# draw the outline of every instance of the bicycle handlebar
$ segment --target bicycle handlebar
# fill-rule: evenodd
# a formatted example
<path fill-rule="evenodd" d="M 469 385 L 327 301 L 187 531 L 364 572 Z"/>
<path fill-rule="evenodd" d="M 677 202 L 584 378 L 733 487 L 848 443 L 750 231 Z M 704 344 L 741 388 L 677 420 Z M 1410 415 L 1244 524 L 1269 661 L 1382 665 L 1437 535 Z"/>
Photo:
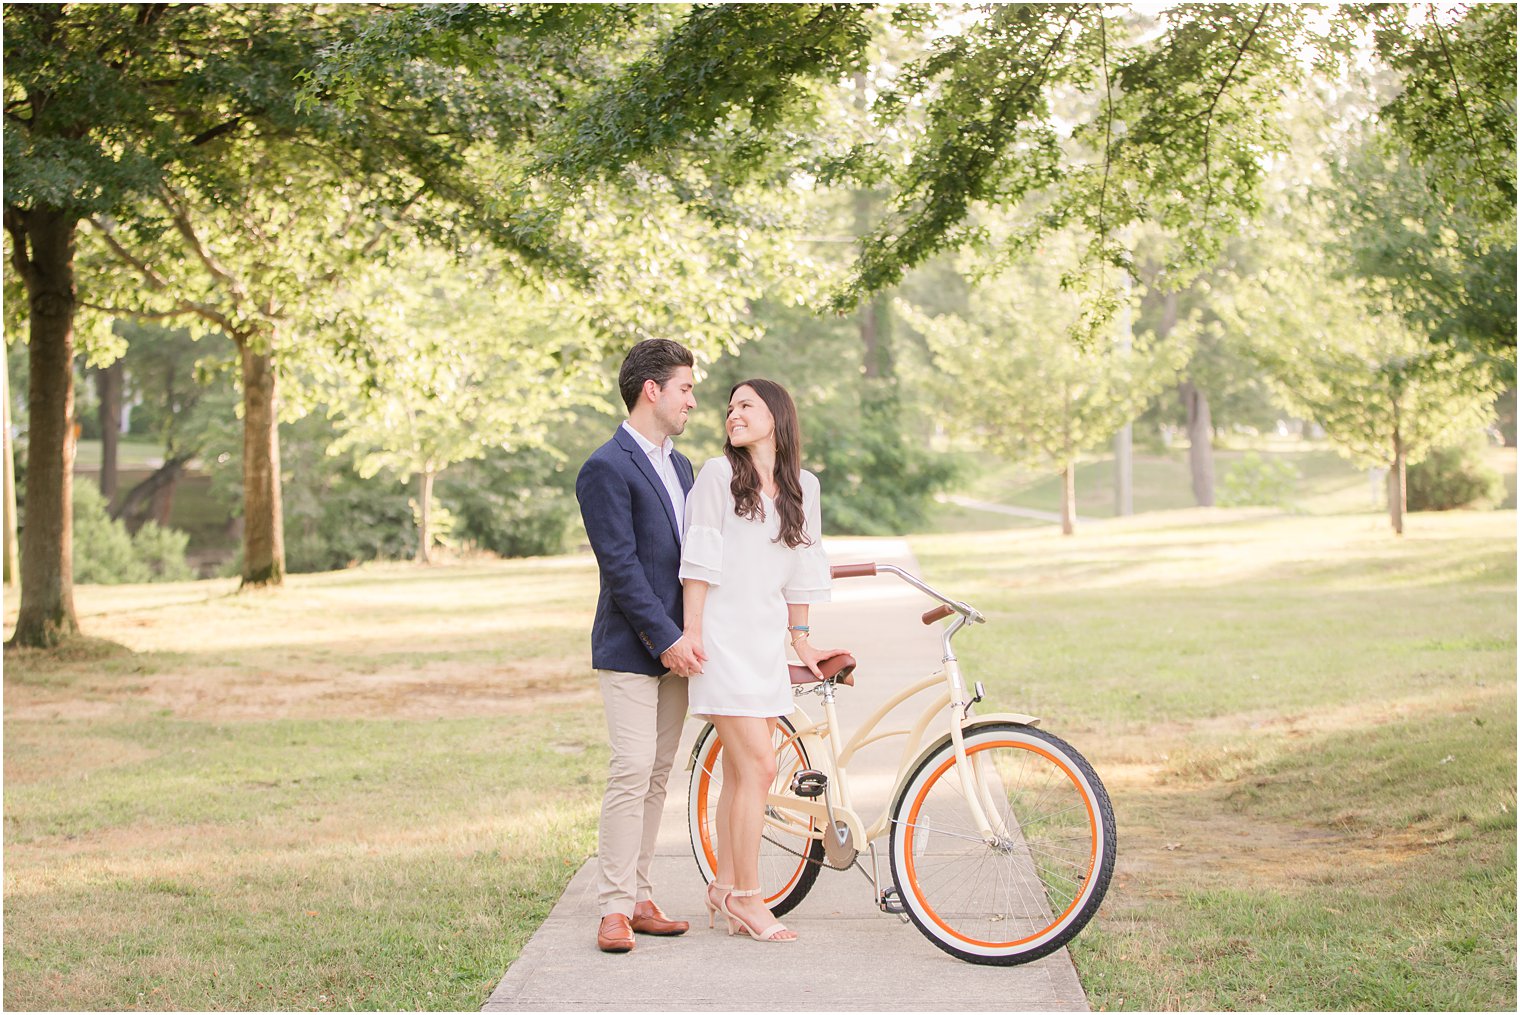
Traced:
<path fill-rule="evenodd" d="M 980 612 L 965 603 L 951 600 L 913 575 L 894 565 L 880 565 L 874 562 L 830 566 L 831 578 L 842 578 L 875 576 L 882 572 L 895 575 L 943 604 L 924 613 L 921 619 L 925 625 L 930 625 L 955 613 L 959 613 L 966 619 L 962 622 L 981 623 L 986 621 Z"/>
<path fill-rule="evenodd" d="M 924 625 L 929 626 L 946 617 L 956 612 L 951 606 L 946 605 L 942 605 L 925 612 L 921 618 Z"/>

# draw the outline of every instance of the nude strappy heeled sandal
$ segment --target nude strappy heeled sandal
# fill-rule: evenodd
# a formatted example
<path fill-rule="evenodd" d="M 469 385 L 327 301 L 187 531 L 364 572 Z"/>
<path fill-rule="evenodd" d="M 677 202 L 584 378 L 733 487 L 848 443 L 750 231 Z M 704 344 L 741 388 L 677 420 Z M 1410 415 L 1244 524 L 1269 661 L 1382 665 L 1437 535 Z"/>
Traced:
<path fill-rule="evenodd" d="M 733 886 L 721 884 L 715 881 L 707 884 L 705 902 L 709 917 L 709 928 L 714 929 L 716 914 L 721 911 L 728 917 L 727 911 L 723 905 L 723 901 L 727 894 L 733 891 Z M 715 889 L 718 894 L 715 902 L 713 893 Z"/>
<path fill-rule="evenodd" d="M 736 934 L 736 926 L 751 938 L 758 941 L 786 943 L 797 940 L 797 938 L 780 938 L 776 935 L 789 932 L 787 928 L 778 921 L 762 932 L 758 932 L 741 917 L 729 909 L 726 903 L 729 898 L 755 896 L 760 894 L 760 889 L 730 890 L 722 896 L 719 904 L 728 922 L 728 932 L 731 937 Z"/>

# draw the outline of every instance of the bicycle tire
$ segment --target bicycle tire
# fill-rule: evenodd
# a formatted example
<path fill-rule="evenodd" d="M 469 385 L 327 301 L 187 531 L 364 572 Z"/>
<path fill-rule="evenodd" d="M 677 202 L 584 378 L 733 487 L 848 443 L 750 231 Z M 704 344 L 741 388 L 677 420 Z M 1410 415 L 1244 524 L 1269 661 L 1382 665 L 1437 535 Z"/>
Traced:
<path fill-rule="evenodd" d="M 989 721 L 971 726 L 964 733 L 968 763 L 978 766 L 984 798 L 991 800 L 1004 824 L 997 843 L 987 843 L 972 821 L 961 783 L 954 747 L 948 736 L 919 762 L 893 803 L 890 843 L 890 867 L 909 918 L 937 947 L 967 962 L 990 965 L 1014 965 L 1032 961 L 1058 950 L 1079 933 L 1097 911 L 1113 875 L 1117 838 L 1113 809 L 1105 788 L 1089 763 L 1071 745 L 1040 729 L 1010 722 Z"/>
<path fill-rule="evenodd" d="M 826 854 L 816 821 L 810 817 L 800 814 L 790 815 L 800 831 L 790 835 L 770 821 L 763 826 L 760 859 L 761 894 L 775 916 L 784 915 L 801 902 L 815 882 Z M 715 728 L 709 723 L 699 734 L 693 755 L 694 763 L 688 793 L 688 825 L 693 854 L 705 882 L 711 882 L 716 876 L 716 835 L 713 827 L 722 769 L 722 744 Z M 776 792 L 786 792 L 793 771 L 811 767 L 804 744 L 795 736 L 795 728 L 785 716 L 778 720 L 776 739 L 778 754 Z M 773 811 L 769 816 L 780 821 L 787 816 Z M 799 834 L 805 822 L 808 834 Z"/>

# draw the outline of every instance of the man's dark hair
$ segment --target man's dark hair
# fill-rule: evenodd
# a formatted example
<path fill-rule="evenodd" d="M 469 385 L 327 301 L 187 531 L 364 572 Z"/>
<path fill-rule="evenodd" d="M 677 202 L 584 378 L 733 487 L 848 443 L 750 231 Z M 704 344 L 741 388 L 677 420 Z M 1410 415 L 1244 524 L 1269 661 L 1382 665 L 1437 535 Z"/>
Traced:
<path fill-rule="evenodd" d="M 694 355 L 680 343 L 666 339 L 649 339 L 636 344 L 626 356 L 619 373 L 618 385 L 626 407 L 630 412 L 636 402 L 646 380 L 654 380 L 662 389 L 679 366 L 694 367 Z"/>

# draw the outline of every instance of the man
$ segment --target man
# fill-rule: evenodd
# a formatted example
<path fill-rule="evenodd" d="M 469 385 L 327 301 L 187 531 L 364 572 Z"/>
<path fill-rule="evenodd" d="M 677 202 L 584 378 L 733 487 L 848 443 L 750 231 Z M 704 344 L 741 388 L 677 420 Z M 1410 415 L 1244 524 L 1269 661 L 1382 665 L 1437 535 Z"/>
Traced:
<path fill-rule="evenodd" d="M 693 354 L 674 340 L 654 339 L 639 343 L 626 355 L 618 385 L 629 414 L 612 438 L 589 457 L 577 477 L 576 494 L 600 573 L 600 589 L 592 632 L 592 663 L 599 675 L 612 751 L 599 831 L 599 949 L 609 952 L 632 951 L 635 933 L 676 936 L 688 930 L 688 922 L 669 919 L 652 900 L 649 875 L 666 789 L 687 707 L 686 678 L 700 672 L 702 657 L 683 634 L 682 591 L 679 575 L 685 499 L 694 479 L 691 462 L 673 448 L 672 437 L 682 434 L 694 402 Z"/>

